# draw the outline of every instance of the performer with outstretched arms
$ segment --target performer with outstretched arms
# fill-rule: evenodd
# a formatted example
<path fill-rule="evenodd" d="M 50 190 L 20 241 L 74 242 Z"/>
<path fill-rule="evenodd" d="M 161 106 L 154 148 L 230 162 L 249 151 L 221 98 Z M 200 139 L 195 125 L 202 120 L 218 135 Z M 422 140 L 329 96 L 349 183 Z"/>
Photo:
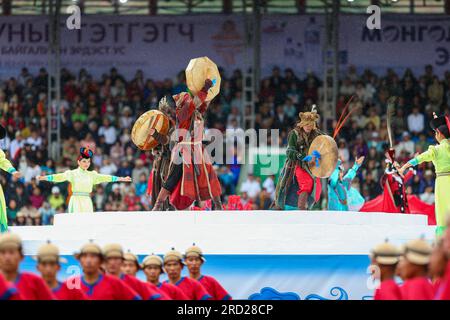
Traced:
<path fill-rule="evenodd" d="M 361 207 L 364 200 L 357 190 L 352 190 L 351 184 L 357 172 L 361 165 L 364 160 L 364 157 L 359 157 L 361 158 L 356 159 L 355 163 L 352 168 L 348 170 L 347 174 L 344 175 L 344 168 L 341 160 L 338 160 L 338 165 L 329 179 L 328 194 L 328 210 L 343 211 L 350 211 L 349 204 L 351 200 L 360 202 Z M 353 197 L 358 199 L 349 199 Z"/>
<path fill-rule="evenodd" d="M 171 155 L 171 151 L 169 142 L 171 134 L 172 134 L 175 128 L 175 109 L 169 103 L 168 98 L 164 97 L 160 100 L 158 109 L 169 119 L 168 124 L 169 125 L 167 134 L 160 133 L 157 129 L 151 128 L 148 134 L 158 141 L 158 145 L 151 150 L 154 158 L 152 169 L 148 183 L 147 194 L 151 196 L 151 201 L 152 207 L 154 207 L 158 196 L 163 184 L 167 178 L 169 170 Z M 162 211 L 168 210 L 171 206 L 167 198 L 162 205 Z"/>
<path fill-rule="evenodd" d="M 305 210 L 312 207 L 320 198 L 321 190 L 321 183 L 319 178 L 313 176 L 309 166 L 309 162 L 314 160 L 318 161 L 321 157 L 320 153 L 316 151 L 312 155 L 308 155 L 308 151 L 314 139 L 319 136 L 325 134 L 317 128 L 318 115 L 314 105 L 310 112 L 301 112 L 299 115 L 299 120 L 294 129 L 289 132 L 288 139 L 287 157 L 278 181 L 273 208 L 279 210 L 291 210 L 296 209 Z"/>
<path fill-rule="evenodd" d="M 0 233 L 6 232 L 8 228 L 7 220 L 6 203 L 4 195 L 2 186 L 0 184 Z M 5 171 L 13 175 L 14 177 L 19 178 L 21 177 L 21 173 L 16 170 L 8 159 L 6 159 L 5 153 L 0 148 L 0 168 Z M 6 130 L 0 124 L 0 139 L 3 139 L 6 135 Z"/>
<path fill-rule="evenodd" d="M 439 144 L 434 146 L 430 146 L 428 150 L 418 155 L 406 163 L 400 170 L 401 174 L 405 170 L 413 166 L 415 166 L 424 162 L 431 162 L 434 164 L 436 172 L 435 193 L 435 207 L 437 227 L 436 231 L 437 235 L 442 235 L 445 228 L 446 218 L 450 211 L 450 156 L 450 116 L 444 116 L 438 117 L 434 115 L 435 117 L 430 124 L 435 133 L 435 138 Z"/>
<path fill-rule="evenodd" d="M 91 164 L 91 160 L 93 156 L 92 150 L 82 147 L 84 148 L 80 148 L 80 154 L 78 158 L 78 168 L 73 170 L 68 170 L 63 173 L 56 174 L 45 176 L 38 176 L 37 181 L 46 181 L 56 183 L 64 182 L 66 181 L 70 182 L 72 189 L 72 194 L 70 198 L 68 212 L 71 213 L 77 213 L 81 212 L 86 213 L 94 212 L 91 194 L 94 185 L 109 182 L 130 182 L 133 180 L 129 177 L 119 177 L 108 175 L 104 175 L 100 174 L 95 171 L 88 171 Z"/>

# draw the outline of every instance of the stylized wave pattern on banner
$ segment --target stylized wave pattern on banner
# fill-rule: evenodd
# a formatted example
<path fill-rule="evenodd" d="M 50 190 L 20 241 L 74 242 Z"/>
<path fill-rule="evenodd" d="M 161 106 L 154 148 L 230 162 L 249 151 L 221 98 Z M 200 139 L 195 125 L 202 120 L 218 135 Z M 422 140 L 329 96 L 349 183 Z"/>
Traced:
<path fill-rule="evenodd" d="M 291 292 L 281 293 L 274 289 L 275 288 L 266 287 L 261 289 L 260 293 L 256 293 L 251 295 L 248 299 L 251 300 L 301 300 L 299 295 L 295 293 Z"/>
<path fill-rule="evenodd" d="M 332 287 L 330 291 L 330 295 L 334 297 L 338 297 L 335 299 L 329 299 L 316 294 L 311 294 L 305 297 L 305 300 L 349 300 L 348 294 L 343 288 L 339 287 Z"/>
<path fill-rule="evenodd" d="M 266 287 L 261 289 L 260 293 L 255 293 L 249 296 L 248 300 L 301 300 L 300 296 L 293 292 L 288 292 L 282 293 L 273 288 Z M 348 294 L 343 288 L 339 287 L 334 287 L 330 289 L 330 295 L 338 298 L 334 299 L 329 299 L 320 295 L 316 294 L 310 294 L 306 296 L 304 300 L 349 300 Z M 374 296 L 363 296 L 360 300 L 372 300 Z"/>

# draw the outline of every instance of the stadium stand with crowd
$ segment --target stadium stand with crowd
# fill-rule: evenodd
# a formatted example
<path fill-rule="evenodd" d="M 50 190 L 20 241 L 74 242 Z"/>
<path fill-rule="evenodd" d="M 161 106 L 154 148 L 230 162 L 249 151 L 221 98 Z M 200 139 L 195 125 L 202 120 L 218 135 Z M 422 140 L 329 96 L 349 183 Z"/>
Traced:
<path fill-rule="evenodd" d="M 66 188 L 35 181 L 36 176 L 60 172 L 75 167 L 79 147 L 88 146 L 95 151 L 93 166 L 99 173 L 121 176 L 131 176 L 134 182 L 129 185 L 110 184 L 98 187 L 92 195 L 96 211 L 135 211 L 152 209 L 146 191 L 153 158 L 151 153 L 138 150 L 131 141 L 130 134 L 135 119 L 147 110 L 157 108 L 159 99 L 165 95 L 171 95 L 187 90 L 183 71 L 173 79 L 146 79 L 144 71 L 138 70 L 132 79 L 125 79 L 115 67 L 96 80 L 85 68 L 74 74 L 65 68 L 61 70 L 62 160 L 57 162 L 47 156 L 47 100 L 48 72 L 42 67 L 36 75 L 23 68 L 19 75 L 0 80 L 0 108 L 2 125 L 7 129 L 7 136 L 1 143 L 1 147 L 23 176 L 19 181 L 2 173 L 0 178 L 5 190 L 9 224 L 14 225 L 51 225 L 54 214 L 66 212 Z M 365 156 L 366 160 L 353 183 L 366 200 L 373 199 L 382 191 L 379 181 L 384 172 L 384 152 L 388 146 L 387 129 L 385 120 L 387 99 L 394 95 L 399 97 L 393 125 L 396 142 L 396 156 L 400 163 L 407 161 L 416 153 L 426 150 L 429 145 L 434 143 L 433 133 L 428 124 L 434 112 L 441 114 L 450 113 L 450 70 L 441 78 L 435 75 L 431 66 L 426 66 L 422 75 L 415 75 L 410 69 L 401 74 L 389 69 L 381 77 L 368 69 L 359 74 L 351 65 L 342 77 L 336 111 L 339 116 L 350 97 L 354 96 L 351 107 L 361 106 L 341 131 L 338 140 L 339 154 L 347 167 L 351 166 L 356 156 Z M 287 132 L 298 119 L 298 113 L 320 103 L 323 95 L 323 82 L 311 72 L 299 78 L 292 69 L 281 70 L 276 66 L 270 76 L 262 80 L 256 107 L 255 129 L 280 129 L 280 147 L 287 145 Z M 229 195 L 238 194 L 248 209 L 268 209 L 275 193 L 275 183 L 273 175 L 263 179 L 250 175 L 242 179 L 239 187 L 241 164 L 217 166 L 225 202 Z M 235 70 L 229 75 L 222 69 L 222 91 L 209 108 L 206 121 L 207 127 L 222 130 L 240 127 L 243 107 L 242 90 L 243 76 L 241 70 Z M 417 174 L 407 186 L 407 193 L 418 195 L 426 203 L 434 203 L 434 170 L 431 162 L 420 166 Z M 323 197 L 322 208 L 326 208 L 326 197 Z"/>

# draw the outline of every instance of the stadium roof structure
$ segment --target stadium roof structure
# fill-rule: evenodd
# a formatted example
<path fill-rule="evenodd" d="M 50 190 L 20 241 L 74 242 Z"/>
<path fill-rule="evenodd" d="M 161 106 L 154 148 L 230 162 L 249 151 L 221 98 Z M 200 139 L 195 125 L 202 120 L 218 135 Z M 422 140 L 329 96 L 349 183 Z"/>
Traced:
<path fill-rule="evenodd" d="M 269 14 L 325 13 L 326 7 L 330 7 L 333 0 L 60 0 L 62 4 L 62 13 L 69 6 L 75 4 L 82 6 L 84 14 L 139 14 L 146 15 L 151 13 L 180 15 L 178 14 L 223 13 L 225 5 L 234 13 L 251 12 L 255 1 L 263 8 L 263 12 Z M 365 14 L 367 7 L 373 3 L 378 3 L 382 8 L 383 12 L 402 13 L 445 14 L 445 4 L 448 0 L 364 0 L 341 0 L 341 6 L 340 11 L 344 13 L 354 13 Z M 16 15 L 33 14 L 31 15 L 46 14 L 49 0 L 0 0 L 4 11 L 5 3 L 9 3 L 11 14 Z"/>

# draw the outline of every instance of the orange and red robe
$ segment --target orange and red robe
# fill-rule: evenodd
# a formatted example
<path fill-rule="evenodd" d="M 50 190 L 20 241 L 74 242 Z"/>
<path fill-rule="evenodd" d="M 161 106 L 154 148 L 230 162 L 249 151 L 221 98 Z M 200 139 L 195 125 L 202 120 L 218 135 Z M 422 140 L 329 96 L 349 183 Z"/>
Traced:
<path fill-rule="evenodd" d="M 208 106 L 208 102 L 206 102 L 207 90 L 202 90 L 194 97 L 185 92 L 175 95 L 174 99 L 177 105 L 176 110 L 178 142 L 172 153 L 173 156 L 181 152 L 182 166 L 183 171 L 182 177 L 170 197 L 170 201 L 175 208 L 179 210 L 186 209 L 196 200 L 204 201 L 221 195 L 221 188 L 220 183 L 212 165 L 212 161 L 204 151 L 202 143 L 203 137 L 204 123 L 203 116 Z M 195 172 L 197 167 L 198 173 Z"/>

